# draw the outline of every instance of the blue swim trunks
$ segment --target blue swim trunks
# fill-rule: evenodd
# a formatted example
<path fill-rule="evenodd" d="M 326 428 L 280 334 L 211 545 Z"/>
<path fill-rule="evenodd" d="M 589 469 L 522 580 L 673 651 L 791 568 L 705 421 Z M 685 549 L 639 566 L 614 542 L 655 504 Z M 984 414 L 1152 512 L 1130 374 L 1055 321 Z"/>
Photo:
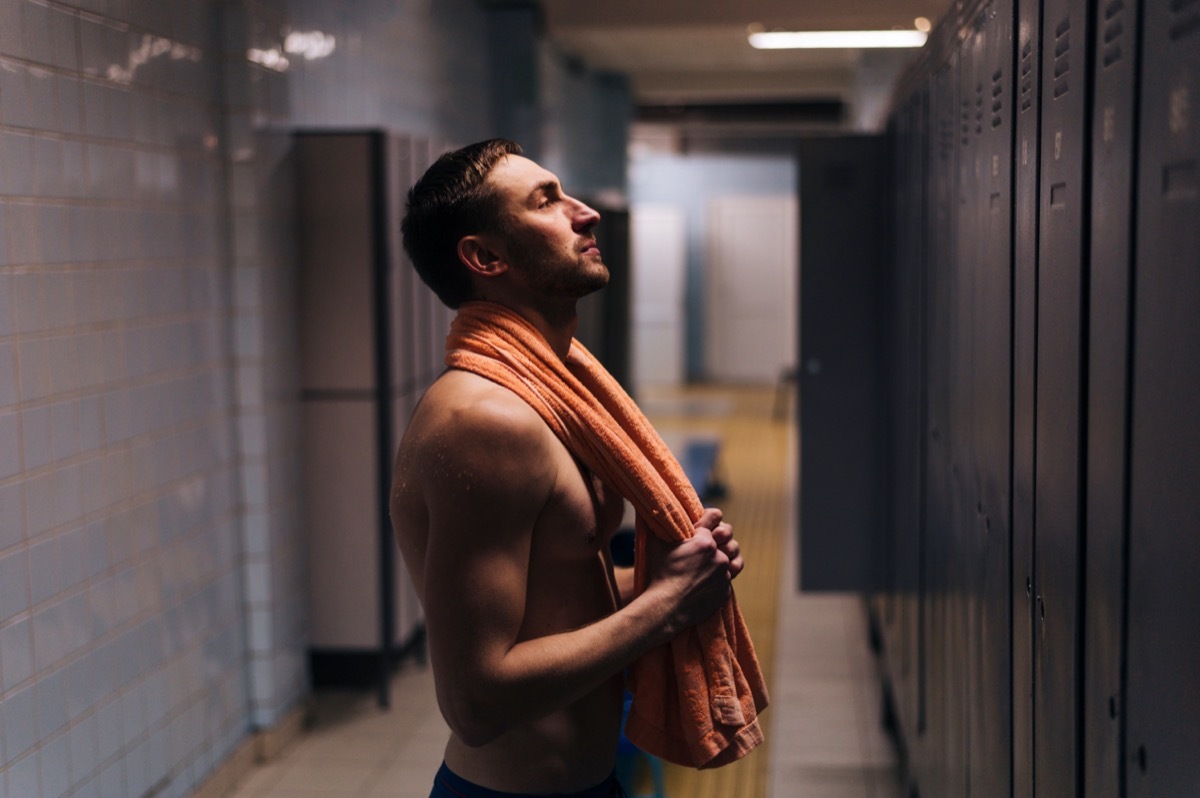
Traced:
<path fill-rule="evenodd" d="M 535 798 L 530 795 L 498 791 L 477 785 L 462 778 L 453 772 L 443 763 L 436 774 L 430 798 Z M 599 784 L 591 788 L 576 792 L 547 794 L 536 798 L 626 798 L 626 794 L 613 774 Z"/>

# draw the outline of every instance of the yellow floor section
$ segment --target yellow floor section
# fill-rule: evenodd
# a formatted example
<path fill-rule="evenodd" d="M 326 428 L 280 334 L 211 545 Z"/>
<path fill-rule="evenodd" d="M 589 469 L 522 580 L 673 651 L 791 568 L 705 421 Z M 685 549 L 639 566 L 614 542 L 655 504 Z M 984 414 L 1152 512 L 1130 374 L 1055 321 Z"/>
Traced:
<path fill-rule="evenodd" d="M 755 646 L 769 689 L 772 683 L 781 561 L 790 499 L 788 445 L 792 431 L 792 410 L 788 401 L 779 406 L 774 388 L 699 387 L 678 391 L 645 391 L 638 400 L 653 423 L 671 446 L 690 435 L 715 436 L 721 440 L 716 471 L 728 490 L 727 498 L 709 503 L 722 509 L 740 543 L 748 566 L 734 584 L 737 599 Z M 769 708 L 763 718 L 767 741 L 742 760 L 720 769 L 700 771 L 664 764 L 666 793 L 669 798 L 766 798 L 768 786 L 768 766 L 772 743 L 769 732 Z M 648 779 L 639 788 L 638 795 L 652 794 Z"/>

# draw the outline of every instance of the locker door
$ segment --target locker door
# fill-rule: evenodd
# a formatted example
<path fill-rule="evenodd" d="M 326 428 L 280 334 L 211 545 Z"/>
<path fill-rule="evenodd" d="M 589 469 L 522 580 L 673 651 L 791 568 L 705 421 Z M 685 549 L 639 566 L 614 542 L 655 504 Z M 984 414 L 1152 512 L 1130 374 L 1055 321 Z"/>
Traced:
<path fill-rule="evenodd" d="M 1094 106 L 1091 120 L 1092 168 L 1087 440 L 1087 514 L 1084 716 L 1084 795 L 1100 798 L 1122 797 L 1121 754 L 1123 615 L 1125 578 L 1128 374 L 1131 267 L 1131 246 L 1138 19 L 1137 3 L 1120 0 L 1097 0 L 1094 35 Z"/>
<path fill-rule="evenodd" d="M 1040 36 L 1041 0 L 1017 0 L 1018 26 L 1016 40 L 1017 80 L 1015 101 L 1016 149 L 1014 163 L 1013 382 L 1012 475 L 1012 587 L 1013 796 L 1027 798 L 1033 794 L 1033 640 L 1034 442 L 1038 233 L 1039 211 L 1038 179 L 1039 175 L 1041 59 Z"/>
<path fill-rule="evenodd" d="M 921 545 L 921 442 L 923 423 L 922 396 L 923 373 L 922 296 L 924 205 L 923 116 L 925 112 L 925 93 L 919 92 L 910 99 L 896 121 L 894 159 L 896 180 L 895 207 L 899 215 L 896 246 L 897 263 L 891 292 L 892 330 L 891 344 L 893 429 L 891 481 L 893 493 L 890 513 L 890 595 L 883 612 L 886 656 L 900 730 L 906 740 L 917 738 L 917 644 Z"/>
<path fill-rule="evenodd" d="M 1200 795 L 1200 680 L 1196 679 L 1200 650 L 1200 415 L 1196 410 L 1200 384 L 1200 4 L 1178 0 L 1146 0 L 1144 17 L 1138 174 L 1131 458 L 1127 732 L 1128 794 L 1135 797 Z"/>
<path fill-rule="evenodd" d="M 1083 681 L 1078 652 L 1081 537 L 1080 482 L 1083 347 L 1085 166 L 1087 150 L 1088 40 L 1088 10 L 1086 0 L 1046 0 L 1043 7 L 1040 226 L 1038 279 L 1035 480 L 1035 578 L 1037 634 L 1035 644 L 1035 795 L 1062 798 L 1077 795 L 1076 775 L 1078 756 L 1076 687 Z"/>
<path fill-rule="evenodd" d="M 395 165 L 389 163 L 390 143 L 382 131 L 296 134 L 302 260 L 300 272 L 301 377 L 306 446 L 304 468 L 310 587 L 314 596 L 309 641 L 313 682 L 319 686 L 352 686 L 375 682 L 381 707 L 388 705 L 388 676 L 395 636 L 395 546 L 388 517 L 391 463 L 395 449 L 393 392 L 395 388 L 392 318 L 394 235 L 389 229 L 393 216 Z"/>
<path fill-rule="evenodd" d="M 947 516 L 947 680 L 938 688 L 946 694 L 945 794 L 966 795 L 970 757 L 971 696 L 977 670 L 975 636 L 977 630 L 970 625 L 977 604 L 974 541 L 974 443 L 973 438 L 975 345 L 974 312 L 974 289 L 982 246 L 980 231 L 977 160 L 980 145 L 977 115 L 982 112 L 982 90 L 978 79 L 983 34 L 967 25 L 970 35 L 961 42 L 957 64 L 957 148 L 955 180 L 953 249 L 949 266 L 949 445 L 950 465 Z"/>
<path fill-rule="evenodd" d="M 800 583 L 803 590 L 851 590 L 870 593 L 878 589 L 883 555 L 880 545 L 884 466 L 880 304 L 883 266 L 886 256 L 880 237 L 863 233 L 882 229 L 886 202 L 882 194 L 887 184 L 887 151 L 882 137 L 852 136 L 803 140 L 799 146 L 801 214 L 801 366 L 799 411 L 802 435 L 801 458 L 801 496 Z"/>
<path fill-rule="evenodd" d="M 975 260 L 964 265 L 973 272 L 971 309 L 973 346 L 971 436 L 973 456 L 967 507 L 969 567 L 965 570 L 972 575 L 971 654 L 970 658 L 969 795 L 1009 798 L 1010 788 L 1011 713 L 1010 638 L 1010 429 L 1011 399 L 1012 163 L 1013 1 L 996 0 L 983 8 L 975 20 L 976 46 L 974 137 L 977 141 L 973 155 L 975 228 L 979 243 Z"/>
<path fill-rule="evenodd" d="M 932 75 L 931 119 L 934 127 L 930 168 L 930 215 L 926 293 L 927 428 L 925 440 L 926 458 L 925 572 L 924 611 L 927 631 L 921 676 L 919 726 L 926 737 L 922 744 L 923 753 L 917 767 L 922 790 L 931 795 L 947 794 L 944 758 L 950 733 L 947 729 L 947 686 L 950 678 L 951 641 L 948 636 L 950 592 L 947 583 L 950 518 L 948 510 L 950 503 L 949 404 L 950 272 L 953 261 L 953 238 L 958 120 L 956 58 L 952 58 Z"/>

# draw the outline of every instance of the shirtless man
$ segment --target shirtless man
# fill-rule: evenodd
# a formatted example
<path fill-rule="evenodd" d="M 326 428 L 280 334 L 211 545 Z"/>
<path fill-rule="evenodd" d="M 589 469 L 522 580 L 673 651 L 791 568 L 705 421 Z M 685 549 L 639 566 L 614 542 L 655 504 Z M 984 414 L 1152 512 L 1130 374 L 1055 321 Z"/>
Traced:
<path fill-rule="evenodd" d="M 425 610 L 428 642 L 440 709 L 452 731 L 432 795 L 493 795 L 488 790 L 525 795 L 620 795 L 613 774 L 623 701 L 623 668 L 635 659 L 716 611 L 729 598 L 730 582 L 744 567 L 739 548 L 718 509 L 706 509 L 691 539 L 673 548 L 651 543 L 648 589 L 633 597 L 631 572 L 614 571 L 607 546 L 623 515 L 623 499 L 584 469 L 528 404 L 511 391 L 472 373 L 451 369 L 428 388 L 398 448 L 390 511 L 400 550 Z M 577 324 L 576 300 L 606 285 L 609 276 L 592 233 L 600 214 L 565 193 L 554 175 L 521 155 L 517 145 L 495 139 L 443 156 L 411 191 L 403 227 L 405 247 L 422 277 L 452 309 L 471 298 L 505 304 L 532 323 L 560 357 L 565 357 Z"/>

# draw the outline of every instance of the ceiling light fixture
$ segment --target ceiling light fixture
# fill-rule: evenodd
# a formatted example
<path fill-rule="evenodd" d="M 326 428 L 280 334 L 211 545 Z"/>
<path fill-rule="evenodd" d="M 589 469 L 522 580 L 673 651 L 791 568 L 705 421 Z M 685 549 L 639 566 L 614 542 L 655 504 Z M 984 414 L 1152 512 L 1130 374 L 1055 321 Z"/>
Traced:
<path fill-rule="evenodd" d="M 755 49 L 821 49 L 914 48 L 923 46 L 927 37 L 926 33 L 915 30 L 880 30 L 876 31 L 779 31 L 753 32 L 748 35 L 749 42 Z"/>

